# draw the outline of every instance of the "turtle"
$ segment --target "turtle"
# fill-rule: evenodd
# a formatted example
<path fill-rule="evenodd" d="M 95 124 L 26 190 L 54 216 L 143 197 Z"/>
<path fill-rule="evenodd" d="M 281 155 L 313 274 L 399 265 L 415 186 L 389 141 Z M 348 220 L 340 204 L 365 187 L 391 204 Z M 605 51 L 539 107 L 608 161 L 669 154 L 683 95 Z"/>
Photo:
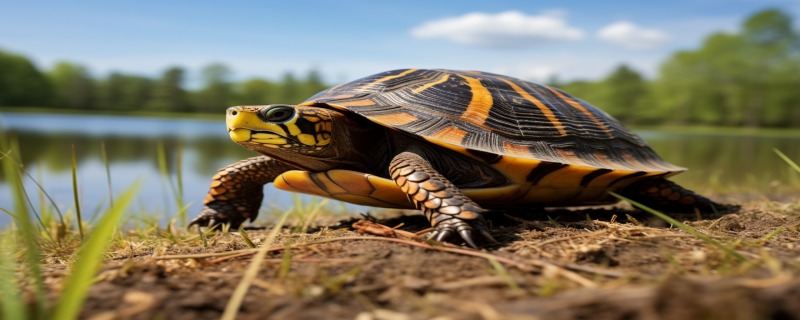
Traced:
<path fill-rule="evenodd" d="M 492 73 L 435 69 L 400 69 L 372 75 L 324 90 L 297 105 L 281 104 L 230 107 L 226 112 L 226 123 L 230 138 L 245 148 L 262 154 L 220 169 L 214 177 L 200 213 L 189 225 L 209 226 L 229 222 L 234 229 L 247 219 L 255 220 L 263 198 L 263 185 L 271 182 L 279 189 L 325 197 L 361 205 L 422 210 L 434 229 L 428 236 L 435 241 L 461 242 L 475 248 L 478 238 L 495 241 L 489 231 L 485 214 L 491 210 L 538 207 L 602 205 L 618 202 L 609 192 L 614 192 L 664 212 L 712 212 L 717 204 L 666 179 L 687 169 L 666 162 L 642 139 L 604 111 L 557 88 Z"/>

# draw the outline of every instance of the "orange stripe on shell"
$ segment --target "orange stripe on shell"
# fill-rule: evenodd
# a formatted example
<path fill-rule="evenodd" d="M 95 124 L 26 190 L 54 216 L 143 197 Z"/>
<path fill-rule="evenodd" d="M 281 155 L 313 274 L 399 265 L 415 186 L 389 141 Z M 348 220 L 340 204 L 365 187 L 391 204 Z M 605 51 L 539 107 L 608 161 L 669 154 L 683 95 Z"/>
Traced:
<path fill-rule="evenodd" d="M 529 158 L 531 155 L 529 147 L 525 146 L 518 145 L 507 142 L 504 142 L 504 148 L 507 154 L 518 157 L 525 157 Z"/>
<path fill-rule="evenodd" d="M 467 132 L 452 126 L 449 126 L 429 136 L 438 140 L 446 142 L 457 145 L 461 145 L 463 139 Z"/>
<path fill-rule="evenodd" d="M 583 106 L 577 102 L 558 91 L 550 87 L 544 86 L 548 89 L 571 106 L 577 109 L 586 115 L 590 118 L 599 126 L 611 137 L 613 137 L 613 133 L 602 123 L 588 110 Z"/>
<path fill-rule="evenodd" d="M 361 88 L 366 88 L 382 82 L 384 82 L 393 79 L 402 77 L 407 75 L 418 70 L 419 69 L 409 69 L 397 75 L 395 75 L 387 76 L 379 79 L 364 86 Z"/>
<path fill-rule="evenodd" d="M 567 134 L 564 127 L 550 108 L 545 105 L 540 101 L 534 97 L 517 85 L 510 81 L 499 77 L 495 78 L 506 83 L 511 86 L 514 90 L 524 98 L 532 103 L 538 107 L 559 132 L 563 136 Z"/>
<path fill-rule="evenodd" d="M 445 75 L 440 79 L 433 82 L 428 83 L 420 87 L 413 90 L 414 93 L 419 93 L 431 87 L 445 82 L 449 79 L 449 75 Z"/>
<path fill-rule="evenodd" d="M 348 107 L 359 106 L 372 106 L 376 104 L 376 103 L 370 100 L 358 100 L 354 101 L 338 102 L 337 105 L 339 105 Z"/>
<path fill-rule="evenodd" d="M 493 104 L 493 99 L 490 92 L 484 87 L 478 79 L 462 75 L 458 75 L 466 80 L 471 89 L 472 97 L 469 105 L 465 111 L 462 114 L 461 118 L 473 123 L 481 125 L 485 123 Z"/>
<path fill-rule="evenodd" d="M 370 119 L 378 121 L 387 124 L 395 126 L 401 126 L 407 124 L 416 120 L 418 120 L 418 118 L 414 116 L 407 113 L 395 113 L 397 114 L 380 115 L 374 116 L 370 116 Z"/>

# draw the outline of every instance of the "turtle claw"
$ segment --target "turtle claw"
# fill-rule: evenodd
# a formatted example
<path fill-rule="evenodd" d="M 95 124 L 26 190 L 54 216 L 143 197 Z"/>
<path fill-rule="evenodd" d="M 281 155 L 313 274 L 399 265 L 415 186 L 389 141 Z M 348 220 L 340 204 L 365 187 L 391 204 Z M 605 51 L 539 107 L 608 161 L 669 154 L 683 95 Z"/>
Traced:
<path fill-rule="evenodd" d="M 473 239 L 473 231 L 470 229 L 464 228 L 459 231 L 459 235 L 460 234 L 462 239 L 471 247 L 475 249 L 477 249 L 478 248 Z"/>
<path fill-rule="evenodd" d="M 495 244 L 499 244 L 499 242 L 495 239 L 492 236 L 489 231 L 484 228 L 478 228 L 478 232 L 487 240 Z"/>
<path fill-rule="evenodd" d="M 242 223 L 248 219 L 243 216 L 231 206 L 226 204 L 218 203 L 208 203 L 201 211 L 196 218 L 191 221 L 187 226 L 187 229 L 194 225 L 198 225 L 200 227 L 210 228 L 216 225 L 228 223 L 235 229 Z"/>
<path fill-rule="evenodd" d="M 453 233 L 453 231 L 449 229 L 446 229 L 439 232 L 436 235 L 434 239 L 435 241 L 439 242 L 443 242 L 450 238 Z"/>

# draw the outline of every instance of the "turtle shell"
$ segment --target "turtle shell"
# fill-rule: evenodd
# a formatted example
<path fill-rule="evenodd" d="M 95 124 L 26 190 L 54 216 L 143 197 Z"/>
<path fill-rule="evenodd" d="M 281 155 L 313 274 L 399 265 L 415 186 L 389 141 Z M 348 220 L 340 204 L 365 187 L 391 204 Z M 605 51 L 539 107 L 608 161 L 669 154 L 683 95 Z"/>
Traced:
<path fill-rule="evenodd" d="M 641 172 L 648 175 L 655 173 L 674 173 L 687 170 L 664 161 L 642 139 L 605 112 L 556 88 L 495 74 L 471 71 L 404 69 L 380 73 L 327 89 L 308 99 L 303 105 L 323 104 L 339 109 L 354 112 L 382 125 L 411 134 L 420 136 L 434 143 L 472 156 L 490 163 L 497 163 L 504 157 L 528 159 L 557 164 L 570 165 L 608 170 Z"/>

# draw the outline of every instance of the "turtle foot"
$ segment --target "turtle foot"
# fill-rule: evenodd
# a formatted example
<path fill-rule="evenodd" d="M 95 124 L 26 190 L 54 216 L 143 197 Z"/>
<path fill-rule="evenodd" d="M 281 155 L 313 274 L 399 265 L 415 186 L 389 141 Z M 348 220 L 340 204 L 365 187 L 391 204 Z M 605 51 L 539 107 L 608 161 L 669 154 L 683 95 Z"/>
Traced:
<path fill-rule="evenodd" d="M 487 228 L 483 219 L 469 220 L 463 220 L 456 218 L 443 221 L 436 225 L 435 230 L 428 235 L 428 238 L 440 242 L 455 242 L 459 240 L 459 238 L 465 242 L 471 247 L 477 249 L 476 240 L 476 235 L 477 235 L 493 243 L 498 243 L 491 235 Z"/>
<path fill-rule="evenodd" d="M 213 202 L 205 205 L 196 218 L 193 219 L 187 226 L 187 228 L 197 224 L 200 227 L 212 227 L 218 224 L 230 224 L 231 228 L 237 228 L 245 221 L 249 218 L 247 213 L 240 212 L 234 205 L 227 203 L 217 202 Z"/>

